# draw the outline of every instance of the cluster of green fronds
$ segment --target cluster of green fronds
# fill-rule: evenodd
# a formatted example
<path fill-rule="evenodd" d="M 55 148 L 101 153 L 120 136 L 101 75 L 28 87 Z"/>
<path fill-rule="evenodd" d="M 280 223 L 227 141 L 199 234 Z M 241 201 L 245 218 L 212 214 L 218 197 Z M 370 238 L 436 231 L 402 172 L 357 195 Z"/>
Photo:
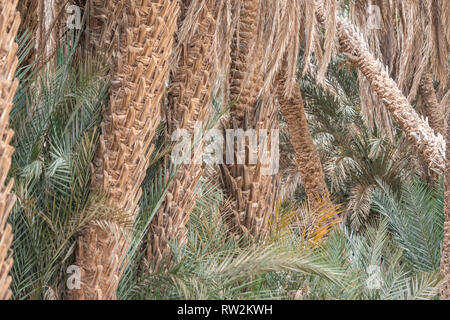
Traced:
<path fill-rule="evenodd" d="M 20 67 L 17 74 L 21 84 L 15 98 L 10 122 L 15 134 L 12 144 L 15 148 L 10 173 L 15 182 L 13 191 L 17 198 L 15 206 L 10 216 L 10 221 L 14 230 L 14 240 L 12 248 L 14 252 L 13 278 L 12 287 L 15 299 L 35 299 L 60 297 L 62 292 L 61 285 L 66 274 L 66 267 L 70 262 L 75 245 L 76 235 L 88 222 L 98 218 L 98 213 L 101 208 L 100 201 L 89 206 L 88 197 L 90 191 L 91 165 L 97 146 L 102 109 L 108 91 L 107 68 L 100 60 L 93 57 L 77 58 L 79 37 L 73 33 L 55 57 L 40 70 L 34 71 L 28 66 Z M 27 38 L 23 37 L 21 56 L 27 56 Z"/>
<path fill-rule="evenodd" d="M 390 299 L 432 299 L 437 296 L 441 277 L 438 271 L 439 249 L 442 233 L 438 226 L 442 224 L 443 215 L 439 196 L 442 190 L 432 190 L 417 183 L 403 185 L 400 196 L 393 195 L 389 190 L 377 189 L 374 196 L 375 210 L 381 211 L 381 202 L 394 204 L 390 217 L 400 216 L 407 212 L 416 212 L 410 218 L 397 220 L 385 218 L 372 219 L 362 232 L 354 233 L 347 227 L 337 227 L 327 239 L 317 244 L 304 237 L 294 223 L 286 224 L 281 232 L 277 227 L 275 236 L 264 242 L 255 243 L 251 242 L 245 243 L 238 239 L 230 238 L 219 212 L 225 201 L 220 187 L 211 182 L 204 181 L 200 186 L 201 194 L 189 223 L 188 243 L 180 250 L 174 242 L 175 261 L 168 271 L 151 274 L 144 273 L 145 263 L 124 278 L 120 299 Z M 429 229 L 429 233 L 421 234 L 424 222 L 437 227 Z M 397 230 L 410 230 L 410 234 L 403 234 Z M 290 210 L 282 209 L 289 218 Z M 419 200 L 423 204 L 419 207 L 415 206 Z M 418 246 L 411 238 L 417 239 Z"/>
<path fill-rule="evenodd" d="M 405 256 L 408 262 L 416 271 L 434 272 L 439 270 L 441 255 L 441 244 L 443 240 L 444 228 L 444 193 L 441 185 L 432 188 L 418 181 L 408 184 L 403 184 L 399 196 L 391 191 L 388 186 L 383 185 L 374 192 L 374 210 L 384 216 L 389 222 L 393 234 L 400 247 L 404 249 Z"/>
<path fill-rule="evenodd" d="M 270 220 L 271 236 L 265 241 L 254 243 L 231 237 L 221 217 L 221 211 L 226 205 L 222 189 L 205 175 L 197 189 L 198 197 L 188 225 L 188 243 L 181 249 L 173 242 L 174 259 L 166 272 L 150 273 L 145 251 L 148 226 L 161 204 L 177 168 L 166 168 L 164 158 L 171 152 L 171 146 L 165 142 L 163 122 L 155 136 L 156 151 L 152 155 L 139 206 L 140 210 L 134 222 L 126 265 L 117 294 L 119 299 L 430 299 L 436 298 L 441 277 L 438 273 L 443 229 L 443 190 L 439 185 L 435 190 L 418 182 L 408 183 L 412 164 L 407 161 L 409 153 L 400 134 L 392 141 L 385 139 L 376 130 L 370 131 L 360 116 L 356 73 L 332 64 L 328 73 L 325 89 L 318 87 L 308 76 L 301 83 L 312 131 L 334 196 L 345 203 L 351 226 L 339 226 L 327 237 L 314 241 L 315 224 L 307 207 L 300 209 L 288 201 L 279 204 Z M 55 57 L 39 71 L 24 65 L 17 72 L 20 83 L 11 114 L 11 125 L 15 132 L 13 143 L 16 150 L 13 156 L 10 177 L 15 179 L 14 192 L 18 200 L 9 218 L 14 230 L 14 257 L 12 290 L 15 299 L 49 299 L 62 298 L 66 288 L 67 268 L 73 261 L 77 235 L 90 223 L 97 221 L 119 220 L 121 214 L 104 205 L 101 197 L 93 194 L 90 186 L 92 161 L 97 148 L 102 109 L 108 100 L 108 69 L 99 57 L 80 55 L 77 34 L 72 34 Z M 20 39 L 21 57 L 25 57 L 31 48 L 25 35 Z M 213 126 L 221 114 L 218 107 L 209 127 Z M 370 213 L 378 213 L 371 219 L 365 219 Z M 350 227 L 365 226 L 356 232 Z"/>
<path fill-rule="evenodd" d="M 348 283 L 345 290 L 331 283 L 318 278 L 311 279 L 300 288 L 308 293 L 307 298 L 312 299 L 380 299 L 385 300 L 410 299 L 433 299 L 437 297 L 442 277 L 439 273 L 440 250 L 443 234 L 443 191 L 441 186 L 435 190 L 415 180 L 415 182 L 402 184 L 400 195 L 396 195 L 385 185 L 376 189 L 374 193 L 374 210 L 381 213 L 381 217 L 370 222 L 362 233 L 354 233 L 348 228 L 343 228 L 332 233 L 324 245 L 324 249 L 328 252 L 329 257 L 339 265 L 345 266 L 347 278 L 343 281 Z"/>
<path fill-rule="evenodd" d="M 297 243 L 284 240 L 255 243 L 243 243 L 242 239 L 231 238 L 221 218 L 220 209 L 224 203 L 222 191 L 218 186 L 205 180 L 199 187 L 202 191 L 188 226 L 189 230 L 188 242 L 181 250 L 177 250 L 176 242 L 172 244 L 175 252 L 174 262 L 167 272 L 161 272 L 142 276 L 130 287 L 131 281 L 122 280 L 128 285 L 121 291 L 123 299 L 239 299 L 262 298 L 280 298 L 278 291 L 266 287 L 260 280 L 273 273 L 284 272 L 299 274 L 314 274 L 342 286 L 340 279 L 344 276 L 339 266 L 331 265 L 321 251 L 313 248 L 307 249 Z"/>
<path fill-rule="evenodd" d="M 401 184 L 417 174 L 419 167 L 415 156 L 402 132 L 398 131 L 393 139 L 389 139 L 377 129 L 376 124 L 371 131 L 361 115 L 360 97 L 357 71 L 343 62 L 338 60 L 329 66 L 325 86 L 319 86 L 311 75 L 304 76 L 300 81 L 311 132 L 317 149 L 321 156 L 324 171 L 332 193 L 336 202 L 346 204 L 345 213 L 347 220 L 355 230 L 361 229 L 371 213 L 372 192 L 382 183 L 386 184 L 395 191 L 399 190 Z"/>

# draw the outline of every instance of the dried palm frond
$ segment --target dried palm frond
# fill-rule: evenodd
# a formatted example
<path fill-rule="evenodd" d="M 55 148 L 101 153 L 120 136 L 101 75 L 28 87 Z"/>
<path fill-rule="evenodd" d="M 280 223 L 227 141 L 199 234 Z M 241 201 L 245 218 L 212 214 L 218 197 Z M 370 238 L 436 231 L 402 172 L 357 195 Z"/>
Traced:
<path fill-rule="evenodd" d="M 301 203 L 297 211 L 293 222 L 289 227 L 293 234 L 298 234 L 303 244 L 307 245 L 311 244 L 315 246 L 323 242 L 337 225 L 340 224 L 341 220 L 340 216 L 342 212 L 341 205 L 334 205 L 327 199 L 319 199 L 321 198 L 315 200 L 314 208 L 307 200 Z"/>
<path fill-rule="evenodd" d="M 445 142 L 442 136 L 435 134 L 426 121 L 417 114 L 409 102 L 399 89 L 396 83 L 390 76 L 384 65 L 378 60 L 374 56 L 370 51 L 359 30 L 346 19 L 338 16 L 337 25 L 340 51 L 346 54 L 348 57 L 364 75 L 371 85 L 371 88 L 383 102 L 393 118 L 394 118 L 410 140 L 415 146 L 418 153 L 426 163 L 431 175 L 437 175 L 443 172 L 445 167 L 444 158 Z M 326 13 L 323 8 L 323 0 L 316 0 L 316 15 L 320 23 L 324 26 L 326 19 Z"/>
<path fill-rule="evenodd" d="M 314 15 L 315 6 L 314 2 L 305 0 L 283 1 L 262 1 L 263 29 L 261 37 L 265 44 L 264 49 L 264 57 L 260 73 L 264 73 L 264 84 L 260 93 L 269 93 L 284 61 L 286 65 L 284 67 L 285 95 L 290 98 L 296 85 L 297 75 L 297 61 L 300 51 L 302 39 L 305 43 L 304 59 L 309 62 L 304 65 L 304 73 L 310 69 L 309 61 L 313 54 L 319 66 L 318 77 L 320 81 L 323 77 L 327 66 L 336 52 L 336 20 L 339 2 L 335 0 L 326 0 L 325 4 L 326 16 L 326 33 L 324 37 L 324 51 L 318 43 L 322 40 L 317 21 Z"/>
<path fill-rule="evenodd" d="M 369 48 L 376 58 L 389 68 L 389 74 L 396 82 L 400 89 L 410 102 L 416 98 L 421 80 L 429 71 L 445 86 L 448 76 L 447 69 L 448 61 L 449 43 L 446 39 L 445 20 L 445 10 L 448 6 L 445 1 L 438 0 L 414 1 L 408 4 L 403 1 L 363 0 L 351 1 L 350 8 L 350 18 L 364 35 Z M 389 137 L 393 138 L 393 128 L 386 109 L 382 102 L 369 90 L 370 84 L 362 76 L 360 83 L 363 101 L 363 112 L 369 125 L 375 120 L 379 128 L 383 130 Z"/>
<path fill-rule="evenodd" d="M 269 231 L 271 239 L 279 240 L 289 235 L 290 231 L 289 228 L 293 223 L 296 213 L 295 207 L 291 204 L 286 204 L 279 202 L 275 208 L 274 214 L 270 216 L 268 224 L 269 224 Z"/>
<path fill-rule="evenodd" d="M 371 212 L 372 202 L 372 193 L 374 189 L 374 185 L 368 184 L 370 185 L 359 183 L 361 184 L 357 184 L 351 188 L 350 193 L 348 204 L 346 210 L 346 215 L 349 220 L 351 225 L 354 230 L 360 229 L 368 219 Z"/>

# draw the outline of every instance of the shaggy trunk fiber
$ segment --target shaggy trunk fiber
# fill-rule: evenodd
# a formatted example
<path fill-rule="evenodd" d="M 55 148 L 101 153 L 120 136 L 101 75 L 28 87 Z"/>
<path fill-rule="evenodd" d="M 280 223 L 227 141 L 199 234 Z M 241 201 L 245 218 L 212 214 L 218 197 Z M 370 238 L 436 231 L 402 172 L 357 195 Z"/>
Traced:
<path fill-rule="evenodd" d="M 21 10 L 26 18 L 23 27 L 33 34 L 36 41 L 34 51 L 29 61 L 33 63 L 35 58 L 39 59 L 39 63 L 44 64 L 50 59 L 55 52 L 60 38 L 66 30 L 66 14 L 65 10 L 67 6 L 71 4 L 73 0 L 47 0 L 29 1 L 25 0 L 25 3 L 21 6 Z"/>
<path fill-rule="evenodd" d="M 429 126 L 434 130 L 436 134 L 440 134 L 445 138 L 445 118 L 441 107 L 437 99 L 433 83 L 432 75 L 428 72 L 425 72 L 421 80 L 419 90 L 420 96 L 423 102 L 424 115 L 428 118 Z"/>
<path fill-rule="evenodd" d="M 215 28 L 214 6 L 217 0 L 208 0 L 203 6 L 198 16 L 198 24 L 195 34 L 191 36 L 187 43 L 181 43 L 181 52 L 177 67 L 174 72 L 169 89 L 168 96 L 169 101 L 167 118 L 168 122 L 168 132 L 169 138 L 176 129 L 185 129 L 193 136 L 195 122 L 200 121 L 206 124 L 210 108 L 212 94 L 210 49 L 212 44 Z M 169 242 L 176 242 L 181 248 L 186 242 L 187 233 L 186 224 L 195 205 L 197 195 L 195 189 L 203 171 L 202 165 L 193 159 L 187 164 L 181 164 L 169 187 L 164 201 L 152 221 L 149 229 L 148 244 L 148 259 L 152 272 L 156 272 L 162 263 L 166 264 L 171 261 L 172 251 Z M 193 154 L 201 153 L 203 144 L 197 141 L 193 141 L 193 149 L 189 151 Z M 184 9 L 180 21 L 183 22 L 192 0 L 183 0 Z"/>
<path fill-rule="evenodd" d="M 277 93 L 283 115 L 287 123 L 290 136 L 290 140 L 295 152 L 298 167 L 301 177 L 303 186 L 305 190 L 312 208 L 319 208 L 323 203 L 323 201 L 329 201 L 329 192 L 325 181 L 325 177 L 322 166 L 320 157 L 315 148 L 314 144 L 307 121 L 301 92 L 299 84 L 295 87 L 291 97 L 287 98 L 285 95 L 285 78 L 284 73 L 278 76 L 277 83 Z"/>
<path fill-rule="evenodd" d="M 33 0 L 20 0 L 17 6 L 17 9 L 20 13 L 22 20 L 19 30 L 19 33 L 29 32 L 34 35 L 38 34 L 37 33 L 38 27 L 38 9 L 40 4 L 39 1 Z M 24 64 L 29 65 L 35 61 L 35 56 L 36 46 L 35 44 L 35 48 L 29 53 L 24 62 Z"/>
<path fill-rule="evenodd" d="M 445 300 L 450 300 L 450 146 L 450 114 L 448 112 L 446 122 L 446 143 L 447 147 L 446 152 L 446 161 L 445 184 L 445 216 L 444 233 L 444 237 L 442 249 L 441 268 L 441 272 L 446 278 L 440 289 L 440 299 Z"/>
<path fill-rule="evenodd" d="M 269 217 L 273 212 L 278 192 L 278 175 L 271 172 L 278 163 L 274 163 L 267 157 L 278 153 L 278 145 L 268 147 L 266 142 L 279 138 L 271 133 L 271 129 L 278 129 L 277 108 L 274 100 L 267 97 L 261 97 L 259 93 L 264 81 L 264 75 L 261 68 L 263 59 L 263 44 L 257 40 L 259 24 L 259 1 L 255 0 L 243 1 L 240 11 L 239 27 L 232 44 L 230 83 L 230 99 L 232 106 L 230 111 L 231 119 L 231 128 L 236 133 L 240 130 L 246 131 L 251 129 L 255 131 L 257 137 L 267 129 L 267 141 L 258 140 L 258 147 L 252 146 L 243 141 L 245 146 L 242 150 L 237 150 L 233 141 L 234 137 L 226 137 L 227 144 L 234 148 L 231 159 L 227 159 L 227 165 L 221 166 L 224 185 L 231 199 L 229 207 L 225 210 L 224 215 L 231 232 L 255 238 L 262 238 L 267 235 Z M 257 46 L 255 50 L 250 51 L 253 46 Z M 263 148 L 267 154 L 262 156 Z"/>
<path fill-rule="evenodd" d="M 38 9 L 38 27 L 36 31 L 36 46 L 37 52 L 41 55 L 44 61 L 48 59 L 51 55 L 54 49 L 56 42 L 56 31 L 53 25 L 57 14 L 55 11 L 56 5 L 54 0 L 39 0 Z"/>
<path fill-rule="evenodd" d="M 20 16 L 16 9 L 18 0 L 0 0 L 0 33 L 1 37 L 0 44 L 0 300 L 6 300 L 10 299 L 12 294 L 9 288 L 11 281 L 9 274 L 13 261 L 10 249 L 13 239 L 12 230 L 11 225 L 7 223 L 7 219 L 15 201 L 15 197 L 10 192 L 14 183 L 12 179 L 5 185 L 8 173 L 11 163 L 11 159 L 14 149 L 9 143 L 13 136 L 14 132 L 9 126 L 9 114 L 11 110 L 14 95 L 18 85 L 18 80 L 14 78 L 18 63 L 18 59 L 16 54 L 18 49 L 15 39 L 20 23 Z"/>
<path fill-rule="evenodd" d="M 168 74 L 168 63 L 172 48 L 178 13 L 177 0 L 142 0 L 138 1 L 124 0 L 104 1 L 98 0 L 91 9 L 92 18 L 91 37 L 93 45 L 99 48 L 112 47 L 112 60 L 114 65 L 110 104 L 105 111 L 99 149 L 94 163 L 93 188 L 98 189 L 104 193 L 110 207 L 126 213 L 132 221 L 138 209 L 138 202 L 142 193 L 140 186 L 145 176 L 149 158 L 153 149 L 151 142 L 160 119 L 160 102 L 163 97 L 165 84 Z M 76 265 L 82 268 L 81 289 L 69 291 L 69 299 L 114 299 L 124 265 L 123 261 L 128 248 L 127 231 L 119 224 L 110 222 L 105 225 L 91 225 L 79 238 Z"/>
<path fill-rule="evenodd" d="M 343 53 L 347 54 L 349 58 L 364 75 L 370 84 L 371 88 L 383 102 L 391 115 L 394 118 L 416 148 L 418 153 L 426 163 L 432 175 L 436 175 L 444 172 L 445 168 L 444 152 L 444 143 L 443 139 L 436 136 L 428 124 L 417 114 L 408 101 L 399 89 L 397 85 L 390 77 L 384 66 L 372 55 L 362 37 L 354 26 L 346 19 L 338 16 L 337 23 L 337 32 L 340 49 Z M 323 5 L 323 0 L 316 0 L 316 17 L 321 24 L 324 24 L 326 20 Z"/>

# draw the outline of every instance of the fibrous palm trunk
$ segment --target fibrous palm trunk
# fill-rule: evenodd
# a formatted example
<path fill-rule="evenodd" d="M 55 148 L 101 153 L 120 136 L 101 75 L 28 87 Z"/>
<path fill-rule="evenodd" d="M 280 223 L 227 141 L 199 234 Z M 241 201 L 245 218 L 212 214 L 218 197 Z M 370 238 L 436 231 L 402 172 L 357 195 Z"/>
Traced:
<path fill-rule="evenodd" d="M 0 300 L 5 300 L 10 299 L 11 293 L 9 286 L 11 282 L 11 278 L 9 274 L 13 261 L 10 250 L 13 238 L 11 225 L 7 223 L 8 216 L 14 204 L 15 200 L 14 196 L 10 194 L 13 184 L 12 178 L 5 186 L 8 173 L 11 163 L 11 159 L 14 149 L 9 143 L 13 136 L 14 132 L 9 126 L 9 114 L 11 110 L 14 95 L 18 85 L 18 80 L 14 78 L 18 63 L 18 59 L 16 54 L 18 49 L 15 39 L 20 23 L 20 15 L 16 10 L 17 0 L 12 1 L 8 0 L 1 0 L 0 3 L 0 108 Z"/>
<path fill-rule="evenodd" d="M 138 208 L 138 202 L 142 193 L 140 186 L 145 176 L 149 158 L 153 149 L 151 142 L 160 119 L 160 102 L 164 94 L 165 82 L 168 76 L 168 63 L 171 52 L 178 14 L 178 5 L 176 0 L 123 0 L 103 1 L 99 0 L 90 8 L 92 16 L 91 34 L 92 44 L 99 49 L 110 46 L 112 50 L 112 60 L 114 64 L 110 101 L 109 107 L 105 110 L 99 149 L 94 163 L 93 188 L 100 190 L 104 193 L 110 207 L 124 212 L 133 220 Z M 128 238 L 122 225 L 109 223 L 108 226 L 92 225 L 79 236 L 76 264 L 82 268 L 81 289 L 69 291 L 69 299 L 116 299 L 116 291 L 124 264 L 122 264 L 128 248 Z"/>
<path fill-rule="evenodd" d="M 264 74 L 261 69 L 264 54 L 263 45 L 258 39 L 259 28 L 262 28 L 259 21 L 259 1 L 255 0 L 243 1 L 240 11 L 238 27 L 232 45 L 230 83 L 230 99 L 232 106 L 230 111 L 231 119 L 231 128 L 236 134 L 238 130 L 246 131 L 250 129 L 255 130 L 257 136 L 264 130 L 268 130 L 267 140 L 277 139 L 276 133 L 271 133 L 271 129 L 278 129 L 277 110 L 274 99 L 259 95 L 264 82 Z M 258 148 L 252 148 L 249 144 L 244 148 L 243 152 L 234 148 L 233 157 L 234 163 L 221 166 L 225 188 L 231 198 L 230 206 L 224 211 L 224 217 L 228 224 L 231 232 L 253 238 L 261 238 L 268 234 L 268 220 L 273 211 L 278 192 L 278 176 L 271 166 L 276 166 L 277 162 L 264 163 L 269 153 L 271 157 L 278 152 L 278 145 L 273 145 L 269 148 L 266 141 L 258 140 Z M 261 156 L 263 148 L 268 152 L 265 156 Z M 257 158 L 255 162 L 249 160 L 256 154 Z M 227 144 L 234 145 L 227 136 Z M 238 159 L 243 159 L 243 163 L 239 164 Z"/>
<path fill-rule="evenodd" d="M 365 41 L 373 55 L 389 67 L 389 73 L 408 100 L 413 101 L 416 97 L 420 87 L 425 83 L 427 87 L 430 82 L 430 73 L 444 86 L 447 79 L 447 61 L 449 49 L 446 36 L 446 11 L 448 1 L 442 0 L 430 0 L 405 2 L 400 0 L 391 1 L 379 0 L 356 0 L 350 2 L 350 18 L 364 35 Z M 368 82 L 360 76 L 361 84 L 362 113 L 365 117 L 370 128 L 373 122 L 392 139 L 394 135 L 391 119 L 383 103 L 377 99 L 371 91 Z M 379 9 L 375 13 L 367 14 L 374 8 Z M 432 118 L 429 117 L 430 126 L 434 129 Z"/>
<path fill-rule="evenodd" d="M 436 136 L 433 130 L 415 111 L 402 93 L 393 79 L 389 75 L 384 66 L 372 55 L 362 37 L 354 26 L 345 18 L 337 17 L 337 32 L 340 51 L 346 54 L 349 58 L 367 79 L 371 88 L 383 102 L 391 115 L 396 121 L 416 148 L 417 151 L 426 164 L 431 174 L 436 175 L 445 171 L 444 152 L 444 142 L 442 138 Z M 323 7 L 323 0 L 316 0 L 316 16 L 318 21 L 323 25 L 326 19 Z"/>
<path fill-rule="evenodd" d="M 306 117 L 301 91 L 299 84 L 295 87 L 291 97 L 286 97 L 285 92 L 285 73 L 280 73 L 277 78 L 277 94 L 281 107 L 282 113 L 288 125 L 290 140 L 295 152 L 298 168 L 301 176 L 302 184 L 308 197 L 311 207 L 316 208 L 320 207 L 323 201 L 329 201 L 329 192 L 325 181 L 325 177 L 321 163 L 321 159 L 314 145 L 313 139 L 310 132 Z"/>
<path fill-rule="evenodd" d="M 39 60 L 39 63 L 45 63 L 55 52 L 59 39 L 67 29 L 66 20 L 66 7 L 73 4 L 75 0 L 21 0 L 18 5 L 18 9 L 24 19 L 20 27 L 22 32 L 28 32 L 32 35 L 35 42 L 34 50 L 31 50 L 27 60 L 27 64 L 36 64 L 36 60 Z"/>
<path fill-rule="evenodd" d="M 425 72 L 422 77 L 420 84 L 419 90 L 420 96 L 423 102 L 424 115 L 428 118 L 428 122 L 430 126 L 435 132 L 437 134 L 441 134 L 444 138 L 445 134 L 445 122 L 444 113 L 438 101 L 434 87 L 431 73 Z"/>
<path fill-rule="evenodd" d="M 22 21 L 19 29 L 19 33 L 24 33 L 28 32 L 33 35 L 37 35 L 38 25 L 38 9 L 40 5 L 40 1 L 32 0 L 21 0 L 18 4 L 17 9 L 21 16 Z M 35 59 L 35 51 L 37 44 L 38 39 L 34 39 L 35 43 L 34 44 L 34 50 L 31 51 L 26 58 L 26 64 L 32 64 Z"/>
<path fill-rule="evenodd" d="M 36 50 L 42 58 L 44 62 L 50 57 L 54 50 L 57 40 L 56 29 L 54 25 L 57 12 L 55 12 L 57 9 L 57 3 L 53 0 L 38 0 L 38 27 L 35 34 L 36 40 Z"/>
<path fill-rule="evenodd" d="M 445 184 L 445 197 L 444 195 L 445 211 L 444 236 L 442 249 L 441 264 L 440 268 L 442 273 L 446 278 L 441 286 L 440 291 L 440 299 L 445 300 L 450 300 L 450 146 L 449 148 L 450 140 L 450 114 L 448 112 L 446 122 L 446 161 Z"/>
<path fill-rule="evenodd" d="M 326 236 L 333 226 L 341 221 L 337 214 L 336 207 L 331 200 L 330 195 L 325 179 L 320 156 L 315 147 L 313 139 L 309 129 L 301 91 L 299 83 L 293 88 L 291 96 L 286 96 L 286 64 L 283 63 L 282 70 L 277 76 L 276 80 L 277 86 L 277 94 L 281 107 L 282 112 L 288 126 L 290 141 L 295 151 L 297 166 L 300 173 L 302 184 L 306 192 L 310 208 L 314 215 L 315 221 L 315 228 L 313 232 L 313 239 L 318 240 Z"/>
<path fill-rule="evenodd" d="M 195 33 L 189 36 L 189 40 L 185 43 L 178 37 L 178 44 L 181 48 L 179 60 L 171 81 L 168 93 L 169 102 L 167 119 L 168 123 L 168 135 L 170 136 L 178 129 L 185 129 L 192 135 L 194 130 L 195 122 L 206 124 L 210 108 L 212 93 L 212 68 L 210 51 L 215 29 L 215 9 L 216 0 L 209 0 L 203 4 L 197 17 L 197 27 Z M 172 252 L 169 243 L 176 242 L 180 247 L 185 244 L 187 232 L 186 224 L 194 207 L 196 199 L 196 186 L 203 172 L 202 164 L 192 158 L 190 163 L 180 165 L 169 187 L 163 203 L 153 219 L 149 229 L 148 242 L 148 260 L 153 272 L 157 271 L 162 263 L 170 263 Z M 184 22 L 188 10 L 197 10 L 198 1 L 184 0 L 182 13 L 179 21 Z M 202 141 L 193 141 L 193 149 L 188 151 L 195 155 L 202 150 Z"/>

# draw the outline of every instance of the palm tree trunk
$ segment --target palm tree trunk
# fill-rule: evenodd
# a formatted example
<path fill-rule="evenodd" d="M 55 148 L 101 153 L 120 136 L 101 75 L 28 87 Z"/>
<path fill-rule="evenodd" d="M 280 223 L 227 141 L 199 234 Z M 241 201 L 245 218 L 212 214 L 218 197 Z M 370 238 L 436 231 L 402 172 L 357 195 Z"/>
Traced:
<path fill-rule="evenodd" d="M 33 0 L 21 0 L 18 4 L 17 9 L 21 15 L 22 21 L 19 30 L 20 33 L 30 32 L 32 34 L 36 34 L 36 30 L 38 29 L 38 13 L 39 1 Z M 31 65 L 35 60 L 36 52 L 36 44 L 34 50 L 30 50 L 30 52 L 25 59 L 24 64 Z"/>
<path fill-rule="evenodd" d="M 317 241 L 326 237 L 331 228 L 340 222 L 337 209 L 338 207 L 333 204 L 325 179 L 320 156 L 315 147 L 314 142 L 308 124 L 300 87 L 298 83 L 294 88 L 291 96 L 286 96 L 286 85 L 285 87 L 287 65 L 283 62 L 282 71 L 277 76 L 276 80 L 277 86 L 277 94 L 283 115 L 287 123 L 291 142 L 295 152 L 297 164 L 300 174 L 303 186 L 307 195 L 309 207 L 315 216 L 315 227 L 312 235 L 314 240 Z"/>
<path fill-rule="evenodd" d="M 450 146 L 450 114 L 448 112 L 446 122 L 446 161 L 445 184 L 445 197 L 444 195 L 445 211 L 444 236 L 442 249 L 441 264 L 441 272 L 446 278 L 441 286 L 440 291 L 440 299 L 445 300 L 450 300 Z"/>
<path fill-rule="evenodd" d="M 181 47 L 180 59 L 169 88 L 168 97 L 169 102 L 167 119 L 169 137 L 176 129 L 187 129 L 192 135 L 196 121 L 206 123 L 210 108 L 212 93 L 212 72 L 210 54 L 215 28 L 215 8 L 216 0 L 208 0 L 203 6 L 198 15 L 196 34 L 191 35 L 187 43 L 178 43 Z M 181 164 L 169 187 L 163 203 L 150 224 L 148 239 L 148 259 L 153 272 L 157 271 L 162 263 L 170 262 L 172 254 L 169 242 L 176 242 L 180 247 L 185 244 L 187 232 L 186 225 L 194 207 L 197 195 L 195 189 L 199 180 L 203 173 L 202 164 L 193 161 L 185 165 Z M 183 0 L 183 8 L 180 21 L 185 20 L 187 10 L 196 10 L 200 1 Z M 193 155 L 202 150 L 202 143 L 194 140 Z"/>
<path fill-rule="evenodd" d="M 443 111 L 438 101 L 434 87 L 431 73 L 425 72 L 422 78 L 420 83 L 419 92 L 423 102 L 424 115 L 428 118 L 429 126 L 434 130 L 436 134 L 441 134 L 444 138 L 445 134 L 445 121 Z"/>
<path fill-rule="evenodd" d="M 36 40 L 34 54 L 34 58 L 39 58 L 39 63 L 44 64 L 52 57 L 55 52 L 60 38 L 66 29 L 65 19 L 65 6 L 70 4 L 73 0 L 39 0 L 30 2 L 26 1 L 25 6 L 20 7 L 26 14 L 26 18 L 24 27 L 34 34 Z M 33 9 L 36 11 L 29 11 Z"/>
<path fill-rule="evenodd" d="M 20 23 L 20 16 L 16 9 L 18 0 L 10 1 L 0 0 L 0 32 L 1 36 L 0 47 L 0 132 L 0 239 L 0 300 L 6 300 L 10 299 L 12 294 L 9 288 L 11 281 L 9 274 L 13 261 L 10 249 L 13 239 L 12 230 L 11 225 L 7 223 L 8 216 L 15 202 L 15 198 L 10 192 L 14 182 L 12 179 L 5 185 L 10 167 L 11 163 L 11 157 L 14 151 L 13 147 L 9 145 L 14 133 L 9 127 L 9 114 L 11 110 L 14 96 L 18 85 L 18 80 L 14 78 L 18 63 L 18 59 L 16 54 L 18 49 L 15 39 Z"/>
<path fill-rule="evenodd" d="M 171 53 L 178 14 L 177 0 L 143 0 L 139 1 L 123 0 L 104 1 L 98 0 L 95 7 L 91 8 L 91 14 L 95 17 L 91 29 L 93 45 L 101 48 L 108 46 L 113 47 L 113 56 L 114 68 L 109 109 L 105 110 L 99 149 L 95 160 L 92 186 L 105 194 L 108 206 L 123 212 L 133 221 L 138 209 L 138 202 L 142 193 L 140 186 L 145 176 L 149 158 L 153 150 L 151 142 L 160 119 L 160 103 L 163 96 L 168 72 L 169 57 Z M 69 299 L 115 299 L 120 277 L 124 266 L 123 262 L 128 248 L 127 231 L 122 224 L 109 222 L 107 226 L 92 225 L 79 237 L 76 263 L 82 270 L 81 289 L 69 291 Z"/>
<path fill-rule="evenodd" d="M 52 26 L 55 19 L 55 4 L 54 0 L 39 0 L 38 3 L 38 28 L 36 31 L 36 43 L 37 51 L 45 62 L 51 55 L 54 49 L 56 41 L 56 35 Z"/>
<path fill-rule="evenodd" d="M 262 66 L 264 52 L 262 41 L 258 41 L 258 31 L 262 27 L 259 23 L 259 1 L 255 0 L 244 1 L 240 10 L 239 28 L 232 43 L 230 85 L 230 100 L 232 104 L 230 112 L 232 125 L 231 129 L 237 130 L 241 129 L 245 131 L 252 128 L 258 134 L 265 129 L 269 131 L 268 140 L 272 138 L 270 134 L 272 129 L 278 129 L 277 108 L 274 99 L 260 96 L 260 91 L 263 85 L 264 77 Z M 252 148 L 248 146 L 243 150 L 249 151 L 243 158 L 244 162 L 240 164 L 236 161 L 239 156 L 234 150 L 234 164 L 230 164 L 221 166 L 224 184 L 226 190 L 231 198 L 231 204 L 224 213 L 224 217 L 228 224 L 231 232 L 256 238 L 261 238 L 268 234 L 268 219 L 273 212 L 278 192 L 278 175 L 262 173 L 267 169 L 272 170 L 262 163 L 263 158 L 259 157 L 255 164 L 249 161 Z M 277 146 L 272 146 L 270 152 L 278 152 Z M 261 149 L 261 140 L 258 145 Z"/>
<path fill-rule="evenodd" d="M 283 115 L 287 123 L 290 136 L 290 140 L 296 155 L 296 159 L 302 182 L 309 201 L 312 208 L 319 208 L 324 202 L 329 201 L 329 192 L 325 181 L 325 177 L 322 166 L 320 157 L 314 145 L 307 121 L 301 92 L 299 84 L 295 87 L 291 97 L 286 98 L 284 84 L 285 78 L 284 74 L 280 73 L 277 79 L 277 93 Z"/>
<path fill-rule="evenodd" d="M 416 148 L 418 153 L 426 163 L 431 173 L 435 175 L 444 172 L 445 168 L 444 152 L 444 141 L 435 135 L 433 129 L 417 114 L 408 101 L 399 89 L 396 83 L 390 77 L 384 66 L 372 55 L 362 37 L 354 26 L 346 18 L 338 17 L 337 22 L 337 31 L 339 44 L 341 52 L 345 53 L 366 78 L 369 82 L 371 88 L 384 103 L 389 112 L 399 125 Z M 323 5 L 323 0 L 316 0 L 316 17 L 321 24 L 324 24 L 326 20 Z"/>

